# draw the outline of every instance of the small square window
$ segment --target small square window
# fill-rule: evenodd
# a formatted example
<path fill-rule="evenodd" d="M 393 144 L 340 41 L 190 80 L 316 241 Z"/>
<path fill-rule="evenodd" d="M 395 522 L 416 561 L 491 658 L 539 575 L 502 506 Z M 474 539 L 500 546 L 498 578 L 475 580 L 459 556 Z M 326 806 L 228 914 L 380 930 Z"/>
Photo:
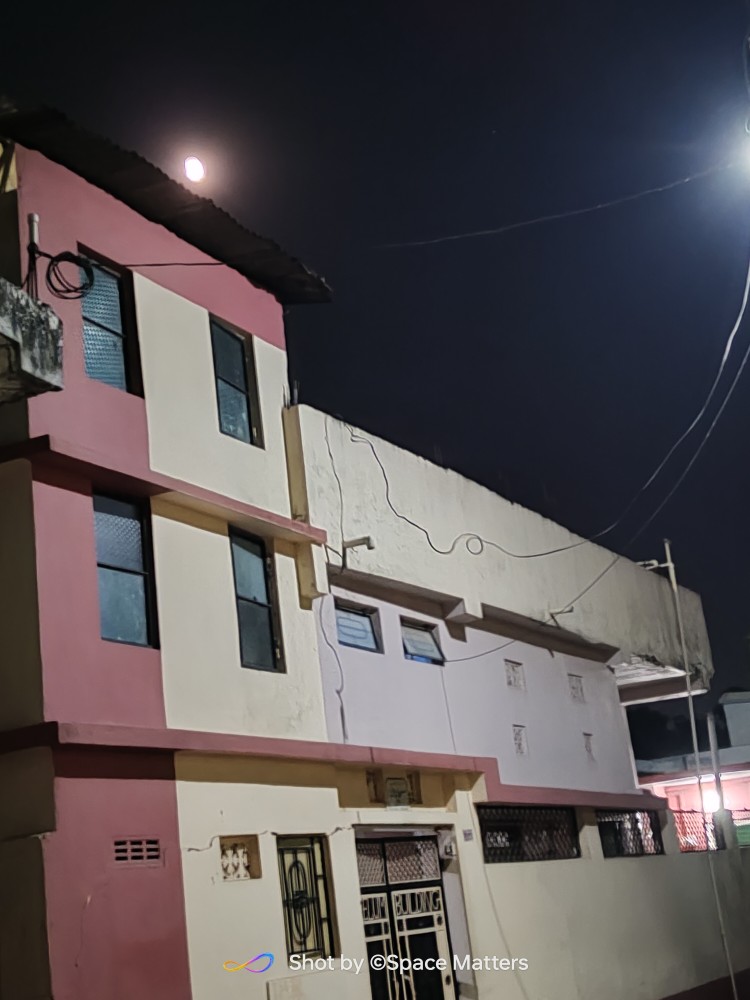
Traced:
<path fill-rule="evenodd" d="M 401 624 L 403 647 L 406 658 L 414 661 L 442 665 L 444 660 L 437 638 L 437 627 L 421 623 L 407 622 L 402 620 Z"/>
<path fill-rule="evenodd" d="M 222 877 L 223 881 L 240 881 L 261 878 L 261 868 L 258 838 L 255 834 L 244 836 L 225 836 L 219 838 L 221 861 Z"/>
<path fill-rule="evenodd" d="M 342 645 L 377 652 L 382 652 L 379 630 L 379 624 L 377 611 L 367 608 L 336 601 L 335 606 L 336 621 L 338 641 Z"/>
<path fill-rule="evenodd" d="M 263 447 L 259 403 L 251 341 L 212 319 L 210 325 L 220 431 L 224 434 L 254 445 Z"/>
<path fill-rule="evenodd" d="M 583 739 L 584 748 L 587 755 L 591 760 L 594 760 L 593 734 L 584 732 L 582 735 Z"/>
<path fill-rule="evenodd" d="M 583 677 L 575 674 L 568 674 L 568 682 L 571 699 L 575 702 L 581 704 L 585 703 L 585 696 L 583 684 Z"/>
<path fill-rule="evenodd" d="M 513 738 L 515 753 L 519 756 L 528 756 L 528 744 L 526 727 L 521 725 L 513 725 Z"/>
<path fill-rule="evenodd" d="M 506 678 L 506 683 L 508 687 L 521 691 L 525 691 L 526 687 L 525 674 L 523 664 L 519 662 L 510 660 L 505 660 Z"/>

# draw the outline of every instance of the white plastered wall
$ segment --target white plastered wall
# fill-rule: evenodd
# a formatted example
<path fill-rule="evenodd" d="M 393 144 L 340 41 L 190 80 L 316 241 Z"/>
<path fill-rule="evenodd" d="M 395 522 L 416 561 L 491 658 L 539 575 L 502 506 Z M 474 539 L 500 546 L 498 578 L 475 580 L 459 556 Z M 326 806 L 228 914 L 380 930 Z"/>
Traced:
<path fill-rule="evenodd" d="M 338 644 L 333 597 L 325 598 L 321 617 L 327 636 L 336 647 L 338 660 L 321 636 L 319 643 L 329 739 L 343 742 L 340 698 L 343 703 L 350 743 L 442 753 L 493 757 L 499 761 L 501 780 L 511 784 L 618 792 L 635 791 L 629 736 L 614 677 L 606 665 L 516 641 L 486 656 L 481 654 L 508 643 L 503 637 L 467 628 L 465 641 L 454 640 L 439 619 L 334 586 L 333 595 L 377 611 L 383 650 L 381 654 Z M 446 661 L 444 666 L 411 661 L 404 657 L 401 633 L 401 617 L 434 625 Z M 522 691 L 508 686 L 505 659 L 521 663 L 525 687 Z M 529 754 L 519 757 L 513 742 L 513 725 L 525 726 Z M 581 705 L 572 699 L 567 674 L 581 676 L 585 701 Z M 593 759 L 586 751 L 583 733 L 593 736 Z"/>
<path fill-rule="evenodd" d="M 367 445 L 352 443 L 345 424 L 307 406 L 299 406 L 286 418 L 299 420 L 305 470 L 294 491 L 295 504 L 328 532 L 330 544 L 340 549 L 342 521 L 346 540 L 371 535 L 376 547 L 349 549 L 348 566 L 354 572 L 461 600 L 470 614 L 483 617 L 482 605 L 541 623 L 549 623 L 551 613 L 573 606 L 573 610 L 559 617 L 560 626 L 590 643 L 602 643 L 619 651 L 619 659 L 626 662 L 631 655 L 650 657 L 665 665 L 680 665 L 681 661 L 672 595 L 667 580 L 622 557 L 592 588 L 574 600 L 612 561 L 613 553 L 591 542 L 539 559 L 513 559 L 488 546 L 481 555 L 472 555 L 460 539 L 449 556 L 432 551 L 422 532 L 395 516 L 386 503 L 384 477 Z M 461 533 L 475 533 L 518 553 L 531 553 L 573 545 L 582 539 L 558 524 L 504 498 L 450 470 L 446 470 L 368 433 L 388 476 L 392 503 L 399 511 L 428 530 L 435 547 L 448 550 Z M 681 593 L 691 664 L 711 667 L 711 654 L 699 595 L 684 589 Z M 343 492 L 343 511 L 328 445 L 329 443 Z M 658 552 L 644 552 L 644 557 L 660 557 Z"/>
<path fill-rule="evenodd" d="M 242 668 L 230 547 L 226 523 L 171 508 L 154 500 L 152 523 L 166 720 L 169 727 L 207 731 L 315 740 L 325 740 L 324 714 L 313 612 L 300 607 L 294 552 L 278 542 L 273 556 L 286 672 L 278 673 Z"/>
<path fill-rule="evenodd" d="M 148 423 L 151 466 L 155 471 L 288 517 L 290 510 L 282 420 L 282 413 L 287 381 L 286 352 L 258 338 L 252 338 L 264 441 L 262 449 L 220 433 L 208 311 L 137 274 L 134 278 L 139 340 Z"/>

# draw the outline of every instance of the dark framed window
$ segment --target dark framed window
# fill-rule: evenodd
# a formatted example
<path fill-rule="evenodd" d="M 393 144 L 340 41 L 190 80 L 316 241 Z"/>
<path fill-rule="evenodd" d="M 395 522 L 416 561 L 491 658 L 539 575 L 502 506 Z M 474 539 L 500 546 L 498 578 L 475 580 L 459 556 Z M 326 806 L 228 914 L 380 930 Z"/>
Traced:
<path fill-rule="evenodd" d="M 439 665 L 444 664 L 444 658 L 438 642 L 438 634 L 437 627 L 424 623 L 401 620 L 402 639 L 405 657 L 414 661 Z"/>
<path fill-rule="evenodd" d="M 220 432 L 242 441 L 261 447 L 263 443 L 254 359 L 251 339 L 235 332 L 213 318 L 210 324 Z"/>
<path fill-rule="evenodd" d="M 92 287 L 81 300 L 82 310 L 84 365 L 86 374 L 91 378 L 130 393 L 143 394 L 139 352 L 135 327 L 131 277 L 129 272 L 122 272 L 111 266 L 92 258 L 90 254 L 82 253 L 93 269 L 94 281 Z"/>
<path fill-rule="evenodd" d="M 284 670 L 276 608 L 277 608 L 272 563 L 263 541 L 233 530 L 230 536 L 240 641 L 241 663 L 243 667 L 280 672 Z"/>
<path fill-rule="evenodd" d="M 277 847 L 288 957 L 299 955 L 325 958 L 334 957 L 334 923 L 332 893 L 329 881 L 325 838 L 318 836 L 277 837 Z"/>
<path fill-rule="evenodd" d="M 610 811 L 597 811 L 596 815 L 604 858 L 652 855 L 664 854 L 658 811 Z"/>
<path fill-rule="evenodd" d="M 482 838 L 485 863 L 522 862 L 571 859 L 580 857 L 580 844 L 575 809 L 566 807 L 523 807 L 486 805 L 477 807 Z"/>
<path fill-rule="evenodd" d="M 342 645 L 375 652 L 382 652 L 382 643 L 379 625 L 379 618 L 377 610 L 335 600 L 335 609 L 338 642 Z"/>
<path fill-rule="evenodd" d="M 103 639 L 144 646 L 156 646 L 158 642 L 157 617 L 149 519 L 146 508 L 140 503 L 96 494 L 93 499 L 100 614 L 100 634 Z"/>

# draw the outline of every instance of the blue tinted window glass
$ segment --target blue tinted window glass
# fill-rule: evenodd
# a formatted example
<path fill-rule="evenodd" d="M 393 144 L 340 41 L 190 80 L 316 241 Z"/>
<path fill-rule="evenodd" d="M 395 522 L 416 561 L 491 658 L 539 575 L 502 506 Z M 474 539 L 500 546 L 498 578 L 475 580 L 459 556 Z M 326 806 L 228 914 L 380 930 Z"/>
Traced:
<path fill-rule="evenodd" d="M 89 377 L 122 390 L 127 390 L 123 337 L 102 328 L 91 322 L 84 320 L 83 329 L 83 336 L 85 371 Z"/>
<path fill-rule="evenodd" d="M 102 638 L 144 645 L 148 645 L 148 632 L 145 581 L 141 575 L 99 567 L 98 572 L 101 633 Z"/>
<path fill-rule="evenodd" d="M 241 659 L 244 666 L 270 670 L 276 670 L 273 639 L 272 618 L 270 608 L 241 599 L 238 603 L 240 634 Z"/>

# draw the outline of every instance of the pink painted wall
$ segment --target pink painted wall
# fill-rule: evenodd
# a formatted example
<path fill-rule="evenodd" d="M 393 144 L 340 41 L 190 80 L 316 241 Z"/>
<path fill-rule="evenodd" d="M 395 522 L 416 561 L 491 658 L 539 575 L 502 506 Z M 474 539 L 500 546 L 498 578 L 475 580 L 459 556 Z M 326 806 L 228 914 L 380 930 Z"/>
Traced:
<path fill-rule="evenodd" d="M 181 859 L 179 842 L 175 786 L 170 779 L 101 777 L 56 777 L 57 830 L 44 839 L 44 853 L 48 935 L 53 997 L 57 1000 L 191 1000 Z M 113 840 L 130 836 L 159 838 L 162 851 L 162 864 L 154 866 L 117 866 L 113 859 Z"/>
<path fill-rule="evenodd" d="M 51 255 L 65 250 L 76 251 L 78 244 L 122 265 L 141 262 L 180 261 L 192 262 L 213 260 L 158 225 L 151 223 L 109 195 L 37 153 L 20 148 L 16 151 L 19 181 L 19 220 L 22 246 L 28 242 L 26 218 L 29 211 L 40 215 L 40 246 Z M 29 404 L 29 435 L 53 434 L 114 457 L 122 454 L 130 466 L 148 467 L 148 446 L 144 400 L 87 378 L 83 366 L 81 303 L 51 297 L 44 285 L 42 270 L 39 295 L 60 315 L 64 326 L 64 391 L 33 398 Z M 271 294 L 256 288 L 229 267 L 133 269 L 249 333 L 284 348 L 283 309 Z"/>
<path fill-rule="evenodd" d="M 674 810 L 700 810 L 700 799 L 696 783 L 682 784 L 653 786 L 654 793 L 668 800 L 670 808 Z M 741 778 L 722 777 L 722 783 L 726 808 L 730 810 L 750 809 L 750 778 L 745 777 Z M 703 787 L 704 793 L 715 790 L 714 782 L 704 782 Z"/>
<path fill-rule="evenodd" d="M 162 728 L 165 724 L 160 650 L 107 641 L 100 638 L 99 605 L 91 484 L 69 479 L 55 483 L 33 482 L 33 496 L 36 531 L 36 555 L 45 719 L 111 723 Z"/>

